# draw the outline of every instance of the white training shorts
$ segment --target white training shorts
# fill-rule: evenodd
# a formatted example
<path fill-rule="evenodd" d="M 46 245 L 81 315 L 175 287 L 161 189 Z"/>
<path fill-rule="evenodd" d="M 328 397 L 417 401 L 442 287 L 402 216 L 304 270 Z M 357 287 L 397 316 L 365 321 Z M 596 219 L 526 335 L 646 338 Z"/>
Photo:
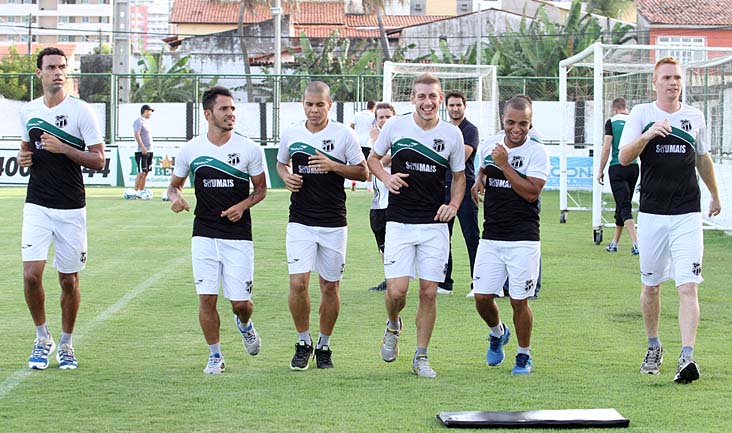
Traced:
<path fill-rule="evenodd" d="M 645 213 L 638 213 L 638 237 L 641 280 L 644 285 L 655 286 L 673 278 L 677 286 L 689 283 L 700 283 L 704 280 L 701 275 L 703 251 L 703 240 L 702 217 L 701 213 L 690 213 L 678 215 L 660 215 Z"/>
<path fill-rule="evenodd" d="M 491 294 L 503 297 L 503 288 L 507 277 L 509 281 L 509 296 L 513 299 L 522 300 L 534 295 L 539 275 L 541 254 L 540 247 L 540 241 L 501 241 L 480 239 L 474 266 L 473 285 L 475 294 Z"/>
<path fill-rule="evenodd" d="M 77 273 L 85 268 L 87 256 L 86 209 L 53 209 L 26 202 L 23 209 L 22 236 L 22 261 L 46 261 L 51 242 L 54 242 L 54 254 L 53 265 L 59 272 L 67 274 Z"/>
<path fill-rule="evenodd" d="M 447 223 L 423 224 L 405 224 L 392 221 L 387 221 L 386 226 L 386 235 L 384 253 L 384 266 L 386 279 L 408 276 L 412 279 L 419 278 L 426 281 L 443 282 L 446 274 L 449 253 L 450 241 Z"/>
<path fill-rule="evenodd" d="M 191 245 L 192 257 L 192 268 L 197 295 L 219 295 L 219 286 L 223 287 L 224 297 L 232 301 L 247 301 L 251 299 L 253 285 L 254 257 L 253 242 L 246 240 L 232 240 L 194 236 Z"/>
<path fill-rule="evenodd" d="M 345 266 L 347 238 L 347 227 L 324 227 L 308 226 L 297 223 L 288 223 L 286 235 L 286 248 L 289 274 L 300 274 L 315 271 L 326 281 L 334 282 L 341 280 Z"/>

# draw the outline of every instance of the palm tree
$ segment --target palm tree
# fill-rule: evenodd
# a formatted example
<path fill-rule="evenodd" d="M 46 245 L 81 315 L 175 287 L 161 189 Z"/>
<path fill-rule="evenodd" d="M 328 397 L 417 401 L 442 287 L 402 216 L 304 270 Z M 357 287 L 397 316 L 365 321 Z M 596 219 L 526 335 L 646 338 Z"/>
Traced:
<path fill-rule="evenodd" d="M 384 26 L 382 14 L 387 4 L 392 3 L 390 0 L 362 0 L 365 13 L 371 12 L 375 13 L 379 29 L 381 46 L 383 58 L 386 62 L 391 59 L 391 53 L 390 55 L 388 40 Z M 409 0 L 392 0 L 397 2 L 402 5 L 408 4 Z"/>
<path fill-rule="evenodd" d="M 589 0 L 587 3 L 587 8 L 588 12 L 597 14 L 606 17 L 606 29 L 607 39 L 603 35 L 603 42 L 610 43 L 613 41 L 612 33 L 613 32 L 610 26 L 610 18 L 619 18 L 633 7 L 633 2 L 629 0 Z"/>

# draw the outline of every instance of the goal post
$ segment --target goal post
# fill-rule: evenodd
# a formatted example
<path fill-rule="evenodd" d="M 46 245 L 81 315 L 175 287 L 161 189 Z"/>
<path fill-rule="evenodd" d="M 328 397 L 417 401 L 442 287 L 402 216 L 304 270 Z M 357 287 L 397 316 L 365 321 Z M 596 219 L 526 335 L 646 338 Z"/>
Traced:
<path fill-rule="evenodd" d="M 602 229 L 606 226 L 614 226 L 614 203 L 608 181 L 602 186 L 596 181 L 604 135 L 604 122 L 612 116 L 612 100 L 619 97 L 626 99 L 629 107 L 654 100 L 652 81 L 653 70 L 656 60 L 669 54 L 680 59 L 683 71 L 682 101 L 703 111 L 709 130 L 713 157 L 723 206 L 732 202 L 732 185 L 728 182 L 732 177 L 729 173 L 732 169 L 732 116 L 732 48 L 702 48 L 681 46 L 615 45 L 596 43 L 579 53 L 560 62 L 559 77 L 560 126 L 562 133 L 560 139 L 560 222 L 566 222 L 568 212 L 576 210 L 592 210 L 593 241 L 602 243 Z M 568 177 L 567 159 L 579 150 L 592 159 L 592 190 L 574 189 Z M 732 230 L 732 213 L 710 219 L 705 215 L 705 228 Z M 708 191 L 701 181 L 702 207 L 708 206 Z M 586 77 L 592 84 L 582 85 L 583 81 L 573 78 Z"/>
<path fill-rule="evenodd" d="M 419 63 L 399 63 L 386 61 L 384 65 L 383 86 L 383 101 L 393 103 L 398 114 L 414 111 L 410 101 L 410 97 L 413 80 L 422 73 L 430 73 L 439 79 L 444 93 L 450 90 L 459 90 L 466 94 L 466 118 L 478 128 L 482 140 L 496 133 L 499 119 L 498 110 L 498 97 L 497 70 L 495 66 L 489 65 L 440 64 L 436 63 L 423 64 Z M 449 119 L 444 105 L 440 107 L 440 114 L 443 119 Z"/>

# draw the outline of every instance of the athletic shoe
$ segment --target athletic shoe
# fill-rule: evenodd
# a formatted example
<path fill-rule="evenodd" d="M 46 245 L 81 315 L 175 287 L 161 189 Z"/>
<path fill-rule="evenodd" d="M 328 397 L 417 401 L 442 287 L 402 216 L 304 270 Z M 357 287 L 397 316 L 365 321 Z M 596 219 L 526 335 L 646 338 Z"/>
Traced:
<path fill-rule="evenodd" d="M 323 345 L 320 349 L 316 348 L 314 351 L 314 357 L 316 361 L 316 367 L 319 369 L 325 369 L 334 367 L 331 359 L 332 353 L 328 345 Z"/>
<path fill-rule="evenodd" d="M 631 253 L 631 255 L 639 255 L 639 251 L 638 247 L 634 245 L 632 248 Z"/>
<path fill-rule="evenodd" d="M 438 287 L 437 292 L 437 294 L 444 295 L 450 295 L 454 292 L 453 291 L 452 289 L 447 289 L 440 287 Z"/>
<path fill-rule="evenodd" d="M 413 359 L 412 368 L 412 372 L 419 377 L 423 377 L 432 378 L 436 377 L 437 373 L 431 368 L 427 354 L 422 354 L 417 356 Z"/>
<path fill-rule="evenodd" d="M 399 322 L 400 330 L 393 330 L 388 327 L 388 320 L 381 346 L 381 351 L 382 359 L 386 362 L 390 362 L 394 361 L 397 357 L 399 352 L 398 346 L 398 342 L 401 330 L 403 326 L 401 318 L 399 318 Z"/>
<path fill-rule="evenodd" d="M 516 355 L 516 362 L 510 374 L 517 375 L 525 375 L 530 374 L 533 368 L 533 358 L 529 355 L 520 353 Z"/>
<path fill-rule="evenodd" d="M 371 291 L 386 291 L 387 286 L 386 285 L 386 281 L 384 280 L 376 286 L 372 287 L 367 290 Z"/>
<path fill-rule="evenodd" d="M 615 243 L 611 243 L 606 247 L 606 251 L 611 252 L 616 252 L 618 251 L 617 246 Z"/>
<path fill-rule="evenodd" d="M 130 188 L 126 189 L 123 195 L 124 199 L 127 200 L 132 200 L 137 199 L 137 193 L 134 189 Z"/>
<path fill-rule="evenodd" d="M 64 344 L 59 347 L 56 356 L 57 360 L 59 363 L 59 369 L 74 369 L 78 368 L 78 363 L 75 357 L 73 347 L 68 344 Z"/>
<path fill-rule="evenodd" d="M 492 334 L 489 334 L 490 343 L 486 355 L 486 361 L 489 366 L 498 366 L 504 361 L 505 355 L 504 346 L 509 342 L 511 333 L 507 325 L 503 322 L 504 333 L 501 337 L 497 337 Z"/>
<path fill-rule="evenodd" d="M 291 361 L 290 369 L 295 370 L 307 370 L 309 366 L 309 362 L 310 358 L 313 353 L 313 348 L 312 344 L 307 344 L 304 340 L 300 340 L 295 346 L 295 353 Z"/>
<path fill-rule="evenodd" d="M 43 370 L 47 368 L 49 363 L 48 359 L 49 357 L 56 347 L 53 339 L 50 332 L 46 338 L 35 338 L 32 352 L 28 360 L 28 364 L 29 368 Z"/>
<path fill-rule="evenodd" d="M 203 371 L 206 374 L 222 374 L 225 370 L 225 364 L 223 356 L 219 353 L 211 354 L 208 359 L 208 363 L 206 367 Z"/>
<path fill-rule="evenodd" d="M 682 354 L 678 362 L 677 371 L 674 378 L 674 382 L 683 384 L 690 383 L 700 378 L 700 372 L 696 363 L 692 357 L 687 355 Z"/>
<path fill-rule="evenodd" d="M 473 290 L 472 288 L 466 296 L 466 298 L 474 298 L 475 296 L 474 288 Z"/>
<path fill-rule="evenodd" d="M 253 356 L 258 354 L 260 349 L 261 340 L 253 325 L 251 321 L 248 330 L 242 330 L 240 321 L 238 316 L 234 316 L 235 318 L 235 322 L 241 334 L 244 348 L 249 354 Z"/>
<path fill-rule="evenodd" d="M 640 372 L 644 374 L 652 374 L 656 375 L 660 373 L 660 367 L 663 361 L 663 351 L 662 347 L 649 347 L 640 368 Z"/>

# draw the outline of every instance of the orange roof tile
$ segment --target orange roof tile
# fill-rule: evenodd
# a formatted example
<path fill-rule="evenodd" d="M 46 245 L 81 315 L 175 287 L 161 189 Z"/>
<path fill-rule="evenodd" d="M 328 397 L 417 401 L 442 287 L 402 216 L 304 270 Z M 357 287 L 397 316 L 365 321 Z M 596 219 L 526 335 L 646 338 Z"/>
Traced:
<path fill-rule="evenodd" d="M 638 13 L 652 24 L 687 25 L 718 26 L 732 26 L 732 0 L 637 0 Z"/>

